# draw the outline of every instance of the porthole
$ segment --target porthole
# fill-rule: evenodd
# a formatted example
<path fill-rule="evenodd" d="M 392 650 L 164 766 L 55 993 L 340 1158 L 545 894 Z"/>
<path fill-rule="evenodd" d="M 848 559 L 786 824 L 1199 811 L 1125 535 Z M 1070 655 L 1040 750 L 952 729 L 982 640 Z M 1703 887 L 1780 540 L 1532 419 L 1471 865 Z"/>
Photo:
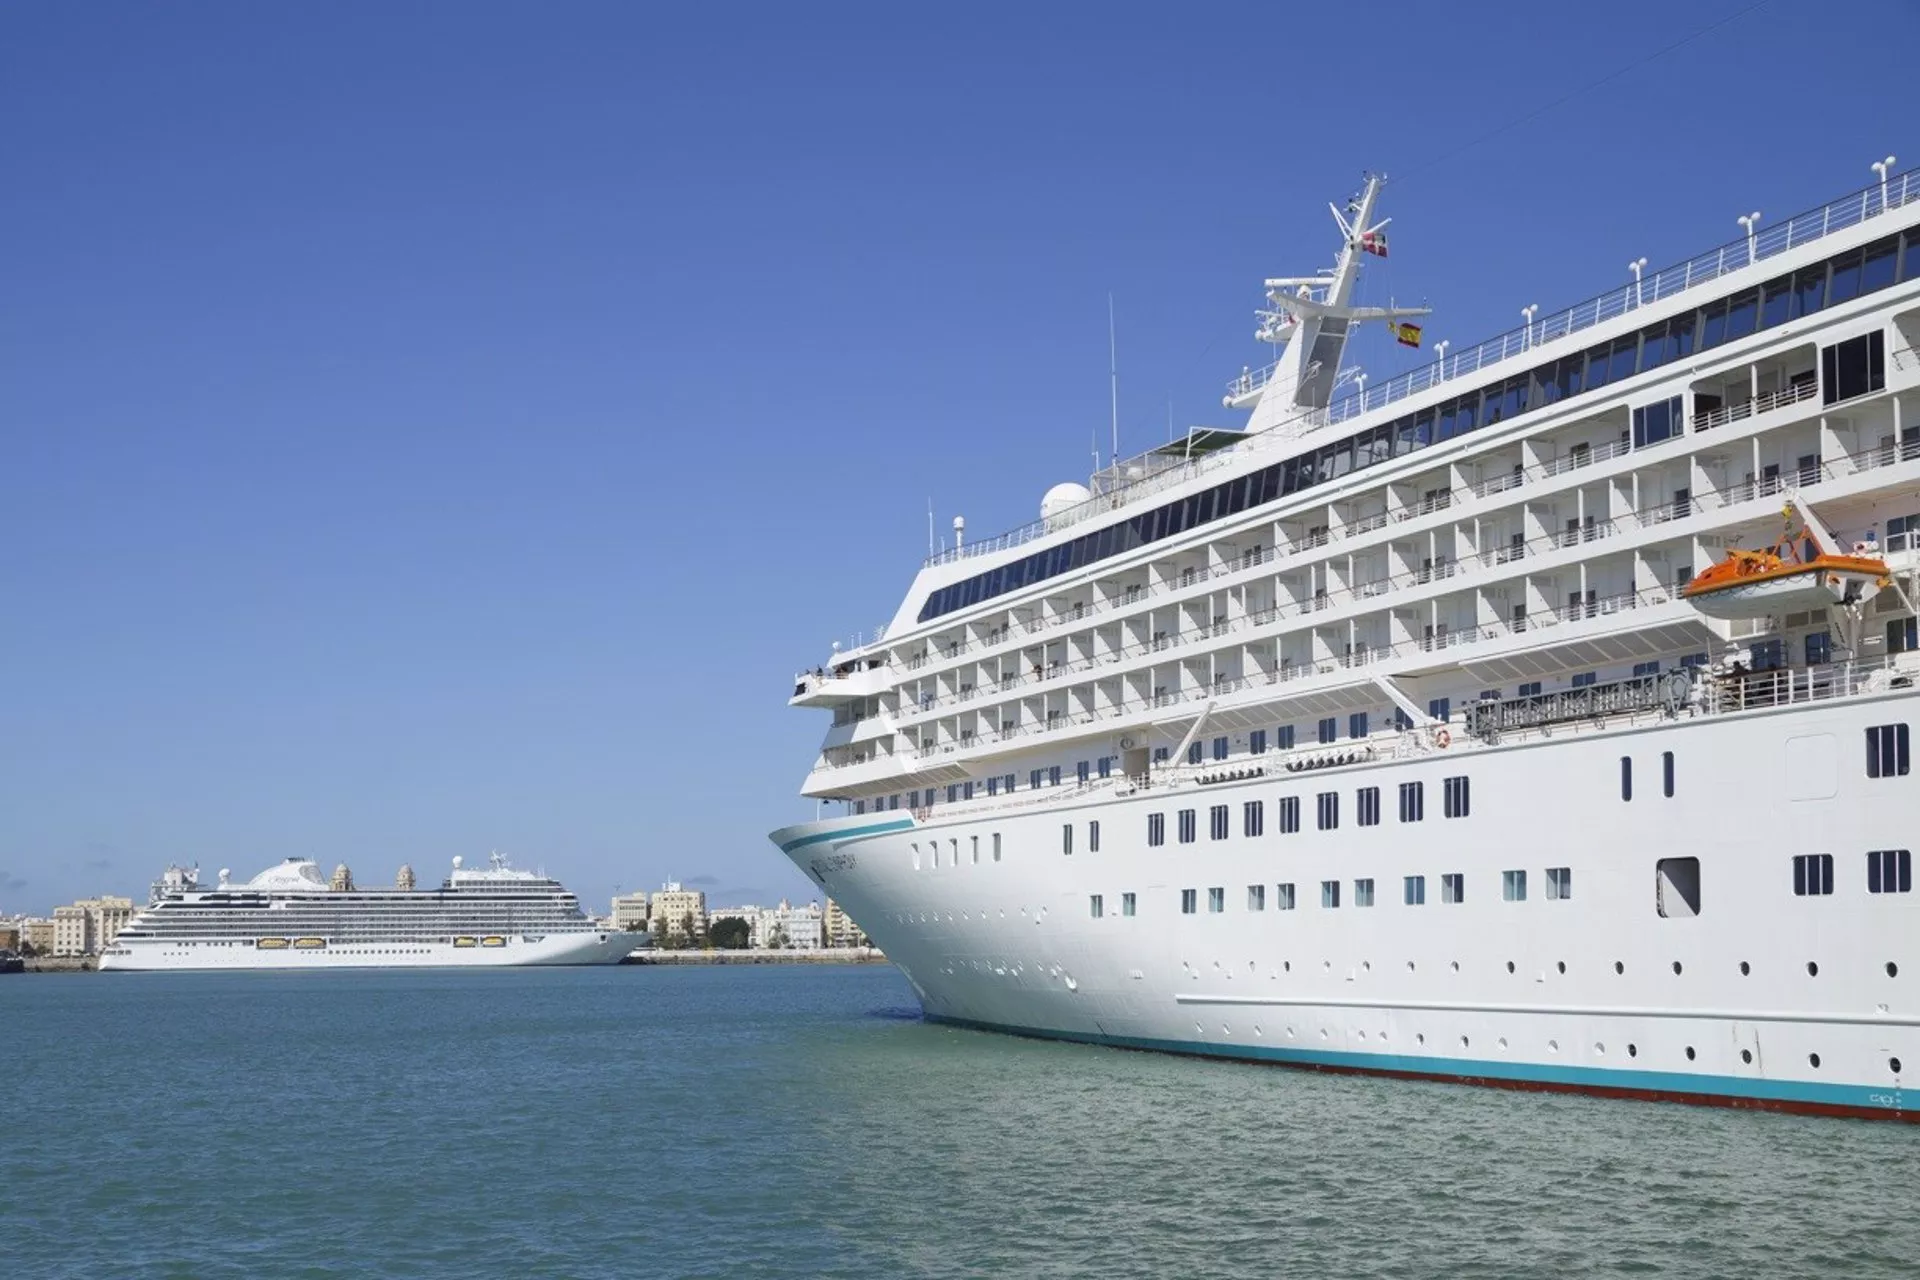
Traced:
<path fill-rule="evenodd" d="M 1371 966 L 1369 961 L 1363 961 L 1361 968 L 1363 972 L 1370 972 Z"/>
<path fill-rule="evenodd" d="M 1329 1035 L 1327 1029 L 1323 1027 L 1320 1031 L 1320 1038 L 1324 1041 L 1328 1039 Z"/>
<path fill-rule="evenodd" d="M 1231 1034 L 1230 1025 L 1223 1023 L 1222 1026 L 1222 1036 L 1230 1036 Z"/>
<path fill-rule="evenodd" d="M 1627 1047 L 1627 1051 L 1630 1058 L 1637 1057 L 1637 1046 L 1633 1043 L 1629 1043 Z"/>
<path fill-rule="evenodd" d="M 1615 961 L 1614 968 L 1617 975 L 1623 975 L 1624 971 L 1624 963 L 1620 961 Z"/>
<path fill-rule="evenodd" d="M 1901 1072 L 1901 1060 L 1897 1057 L 1889 1057 L 1889 1067 L 1892 1072 L 1897 1075 Z"/>
<path fill-rule="evenodd" d="M 1818 963 L 1809 961 L 1806 967 L 1809 976 L 1817 976 L 1818 972 Z"/>
<path fill-rule="evenodd" d="M 1469 1047 L 1469 1038 L 1464 1035 L 1460 1037 L 1460 1043 L 1462 1048 L 1465 1049 Z"/>
<path fill-rule="evenodd" d="M 1195 1035 L 1204 1035 L 1202 1024 L 1197 1022 L 1195 1025 Z"/>
<path fill-rule="evenodd" d="M 1549 1052 L 1557 1054 L 1558 1050 L 1557 1040 L 1549 1039 L 1547 1046 Z"/>
<path fill-rule="evenodd" d="M 1819 1068 L 1821 1061 L 1819 1053 L 1815 1052 L 1808 1055 L 1809 1065 L 1815 1069 Z"/>
<path fill-rule="evenodd" d="M 1367 1038 L 1367 1034 L 1363 1029 L 1356 1032 L 1358 1040 L 1364 1042 Z"/>
<path fill-rule="evenodd" d="M 1682 973 L 1682 963 L 1676 960 L 1672 965 L 1673 973 L 1677 976 Z"/>
<path fill-rule="evenodd" d="M 1256 1038 L 1263 1037 L 1263 1031 L 1260 1024 L 1255 1024 L 1254 1028 L 1253 1028 Z"/>
<path fill-rule="evenodd" d="M 1898 971 L 1898 965 L 1894 962 L 1890 961 L 1886 963 L 1885 969 L 1888 977 L 1892 978 L 1897 977 Z"/>
<path fill-rule="evenodd" d="M 1407 970 L 1410 972 L 1414 972 L 1416 967 L 1414 961 L 1410 960 L 1407 963 Z"/>
<path fill-rule="evenodd" d="M 1685 1056 L 1690 1062 L 1696 1059 L 1696 1052 L 1693 1046 L 1687 1046 L 1685 1049 Z"/>
<path fill-rule="evenodd" d="M 1497 1042 L 1497 1047 L 1504 1052 L 1508 1046 L 1507 1041 L 1505 1037 L 1500 1037 Z"/>
<path fill-rule="evenodd" d="M 1557 962 L 1557 969 L 1558 973 L 1564 975 L 1566 971 L 1566 965 L 1564 961 Z"/>
<path fill-rule="evenodd" d="M 1739 971 L 1742 976 L 1749 976 L 1750 972 L 1750 964 L 1744 960 L 1739 963 Z"/>
<path fill-rule="evenodd" d="M 1283 961 L 1283 972 L 1290 972 L 1290 961 Z"/>
<path fill-rule="evenodd" d="M 1458 961 L 1454 961 L 1450 963 L 1452 971 L 1458 973 L 1460 967 Z"/>
<path fill-rule="evenodd" d="M 1513 974 L 1515 971 L 1515 962 L 1509 960 L 1506 964 L 1506 969 L 1509 974 Z"/>
<path fill-rule="evenodd" d="M 1331 968 L 1331 964 L 1330 960 L 1323 960 L 1323 971 L 1330 972 Z"/>
<path fill-rule="evenodd" d="M 1743 1064 L 1751 1065 L 1752 1059 L 1752 1054 L 1750 1050 L 1746 1049 L 1742 1049 L 1741 1056 Z"/>
<path fill-rule="evenodd" d="M 1285 1033 L 1287 1038 L 1291 1039 L 1295 1037 L 1295 1031 L 1292 1026 L 1288 1026 Z"/>
<path fill-rule="evenodd" d="M 1415 1040 L 1417 1046 L 1424 1046 L 1424 1033 L 1416 1033 Z"/>
<path fill-rule="evenodd" d="M 1606 1051 L 1605 1046 L 1603 1042 L 1596 1042 L 1594 1046 L 1594 1052 L 1596 1056 L 1604 1056 Z"/>

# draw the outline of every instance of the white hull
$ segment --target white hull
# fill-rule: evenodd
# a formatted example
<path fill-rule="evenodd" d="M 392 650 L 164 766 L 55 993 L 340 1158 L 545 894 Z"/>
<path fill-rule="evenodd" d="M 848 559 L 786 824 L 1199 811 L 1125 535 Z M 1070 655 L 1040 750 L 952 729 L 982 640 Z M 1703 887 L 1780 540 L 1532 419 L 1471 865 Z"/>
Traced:
<path fill-rule="evenodd" d="M 118 944 L 100 959 L 101 970 L 138 971 L 257 970 L 310 970 L 356 968 L 475 968 L 615 964 L 642 941 L 639 934 L 578 932 L 547 935 L 534 942 L 511 936 L 502 947 L 457 947 L 447 942 L 360 944 L 332 944 L 322 948 L 258 949 L 251 940 L 186 942 L 141 941 Z"/>
<path fill-rule="evenodd" d="M 931 1018 L 1059 1038 L 1313 1066 L 1852 1114 L 1907 1113 L 1904 1078 L 1920 1066 L 1920 902 L 1913 893 L 1868 893 L 1866 851 L 1912 847 L 1920 810 L 1920 775 L 1868 778 L 1861 747 L 1868 727 L 1916 720 L 1913 691 L 1485 746 L 1466 743 L 1406 759 L 1212 786 L 1066 788 L 1023 806 L 937 805 L 927 817 L 899 811 L 786 827 L 772 837 L 904 969 Z M 1686 919 L 1660 913 L 1659 858 L 1698 857 L 1700 912 Z M 1795 895 L 1793 857 L 1830 852 L 1835 886 L 1830 896 Z M 1443 779 L 1470 777 L 1471 812 L 1455 821 L 1442 815 Z M 1399 783 L 1424 782 L 1424 821 L 1397 821 Z M 1356 826 L 1356 789 L 1380 787 L 1380 825 Z M 1316 830 L 1316 796 L 1340 794 L 1339 828 Z M 1284 795 L 1300 798 L 1301 830 L 1282 835 L 1276 807 Z M 1548 868 L 1571 867 L 1572 896 L 1547 900 Z M 1243 803 L 1264 800 L 1265 834 L 1244 835 Z M 1503 872 L 1527 871 L 1527 900 L 1504 900 Z M 1210 808 L 1228 805 L 1230 836 L 1209 840 Z M 1403 903 L 1403 876 L 1425 875 L 1425 904 Z M 1177 842 L 1176 813 L 1197 809 L 1196 841 Z M 1441 876 L 1464 875 L 1463 901 L 1443 903 Z M 1165 844 L 1147 846 L 1148 814 L 1165 813 Z M 1356 878 L 1371 878 L 1376 906 L 1353 905 Z M 1622 800 L 1621 757 L 1634 761 L 1633 799 Z M 1340 882 L 1341 906 L 1322 907 L 1321 881 Z M 1296 909 L 1276 910 L 1279 883 L 1295 885 Z M 1674 756 L 1675 792 L 1663 795 L 1663 753 Z M 1088 821 L 1101 822 L 1101 850 L 1088 850 Z M 1250 910 L 1250 885 L 1264 885 L 1265 910 Z M 1062 826 L 1072 824 L 1075 851 L 1063 854 Z M 1136 895 L 1137 915 L 1120 914 L 1124 893 Z M 1209 911 L 1209 889 L 1222 888 L 1223 910 Z M 1180 895 L 1190 888 L 1198 910 L 1184 915 Z"/>

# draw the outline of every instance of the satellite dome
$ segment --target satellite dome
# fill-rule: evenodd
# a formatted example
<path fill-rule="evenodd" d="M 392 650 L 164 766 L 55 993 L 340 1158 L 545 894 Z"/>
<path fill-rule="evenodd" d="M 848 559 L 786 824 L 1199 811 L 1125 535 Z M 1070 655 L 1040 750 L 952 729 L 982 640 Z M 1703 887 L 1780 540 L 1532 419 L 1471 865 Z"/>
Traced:
<path fill-rule="evenodd" d="M 461 856 L 455 855 L 452 860 L 452 865 L 454 869 L 458 869 L 463 865 L 463 860 Z"/>
<path fill-rule="evenodd" d="M 1077 483 L 1065 482 L 1054 486 L 1047 491 L 1041 502 L 1041 517 L 1043 521 L 1051 522 L 1076 506 L 1089 500 L 1092 495 L 1086 487 Z"/>

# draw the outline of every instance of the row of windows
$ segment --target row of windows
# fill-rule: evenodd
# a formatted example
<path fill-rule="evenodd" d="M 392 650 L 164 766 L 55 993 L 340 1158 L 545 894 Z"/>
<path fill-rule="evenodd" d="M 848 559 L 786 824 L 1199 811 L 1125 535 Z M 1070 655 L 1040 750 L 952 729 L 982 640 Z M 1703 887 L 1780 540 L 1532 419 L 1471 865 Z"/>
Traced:
<path fill-rule="evenodd" d="M 1546 869 L 1546 899 L 1558 901 L 1572 898 L 1572 871 L 1567 866 Z M 1457 904 L 1465 902 L 1464 873 L 1447 873 L 1440 876 L 1440 903 Z M 1427 878 L 1424 874 L 1403 876 L 1403 904 L 1410 906 L 1424 906 L 1427 900 Z M 1503 901 L 1525 901 L 1527 897 L 1527 873 L 1523 870 L 1503 871 Z M 1374 878 L 1366 877 L 1354 879 L 1350 903 L 1356 907 L 1373 907 L 1376 899 Z M 1322 908 L 1337 909 L 1342 905 L 1342 880 L 1330 879 L 1320 882 Z M 1266 886 L 1260 883 L 1246 886 L 1246 911 L 1263 912 L 1267 904 Z M 1275 901 L 1277 910 L 1293 910 L 1298 900 L 1293 882 L 1276 884 Z M 1218 886 L 1207 889 L 1207 913 L 1218 914 L 1225 911 L 1225 887 Z M 1197 914 L 1199 897 L 1197 888 L 1181 890 L 1181 914 Z"/>
<path fill-rule="evenodd" d="M 1912 892 L 1912 861 L 1910 851 L 1905 849 L 1868 851 L 1866 855 L 1867 871 L 1866 880 L 1868 892 L 1872 894 L 1902 894 Z M 1830 853 L 1793 856 L 1793 891 L 1796 896 L 1826 896 L 1834 893 L 1834 858 Z"/>
<path fill-rule="evenodd" d="M 1132 892 L 1126 892 L 1121 895 L 1120 912 L 1121 917 L 1133 917 L 1136 913 L 1136 895 Z M 1090 914 L 1094 919 L 1103 918 L 1105 914 L 1104 894 L 1092 894 L 1090 898 Z"/>
<path fill-rule="evenodd" d="M 943 865 L 942 841 L 936 837 L 925 842 L 929 865 L 936 869 L 944 865 L 955 867 L 961 866 L 961 847 L 959 836 L 947 839 Z M 1002 839 L 1000 833 L 990 833 L 990 860 L 999 863 L 1002 859 Z M 981 859 L 981 839 L 977 834 L 967 838 L 971 864 L 977 865 Z M 922 867 L 922 847 L 919 841 L 910 844 L 913 868 L 917 871 Z M 1093 837 L 1097 847 L 1097 823 L 1094 823 L 1095 833 Z"/>
<path fill-rule="evenodd" d="M 1593 348 L 1542 365 L 1525 373 L 1174 501 L 930 593 L 917 618 L 922 623 L 1197 528 L 1380 463 L 1663 366 L 1680 359 L 1920 275 L 1920 230 L 1907 232 L 1904 261 L 1897 235 L 1840 255 Z M 1831 372 L 1830 396 L 1842 381 L 1838 367 Z"/>
<path fill-rule="evenodd" d="M 1443 779 L 1443 811 L 1445 818 L 1465 818 L 1470 812 L 1470 779 L 1465 775 Z M 1416 781 L 1399 785 L 1399 813 L 1401 822 L 1418 822 L 1424 819 L 1424 783 Z M 1340 825 L 1340 792 L 1329 791 L 1316 794 L 1316 823 L 1319 830 L 1335 830 Z M 1357 821 L 1360 826 L 1379 825 L 1381 811 L 1379 787 L 1364 787 L 1356 790 Z M 1242 828 L 1245 838 L 1259 838 L 1265 831 L 1265 800 L 1249 800 L 1242 803 Z M 1277 799 L 1279 832 L 1292 835 L 1300 830 L 1300 797 L 1288 796 Z M 1230 828 L 1230 805 L 1220 804 L 1209 809 L 1209 835 L 1212 840 L 1228 839 Z M 1178 843 L 1195 843 L 1198 830 L 1197 809 L 1183 809 L 1176 813 Z M 1147 842 L 1150 847 L 1162 847 L 1166 841 L 1165 813 L 1147 814 Z"/>

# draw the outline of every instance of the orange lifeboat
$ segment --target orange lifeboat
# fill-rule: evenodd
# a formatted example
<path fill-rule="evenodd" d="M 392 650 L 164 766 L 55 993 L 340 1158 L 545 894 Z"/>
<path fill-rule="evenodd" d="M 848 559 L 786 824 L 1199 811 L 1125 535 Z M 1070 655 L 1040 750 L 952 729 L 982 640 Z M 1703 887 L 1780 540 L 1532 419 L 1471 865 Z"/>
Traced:
<path fill-rule="evenodd" d="M 1688 582 L 1679 595 L 1708 617 L 1729 620 L 1763 618 L 1783 613 L 1863 602 L 1891 582 L 1885 560 L 1864 554 L 1842 554 L 1826 551 L 1809 527 L 1792 530 L 1792 507 L 1788 508 L 1783 536 L 1770 548 L 1761 550 L 1731 549 L 1722 560 Z"/>

